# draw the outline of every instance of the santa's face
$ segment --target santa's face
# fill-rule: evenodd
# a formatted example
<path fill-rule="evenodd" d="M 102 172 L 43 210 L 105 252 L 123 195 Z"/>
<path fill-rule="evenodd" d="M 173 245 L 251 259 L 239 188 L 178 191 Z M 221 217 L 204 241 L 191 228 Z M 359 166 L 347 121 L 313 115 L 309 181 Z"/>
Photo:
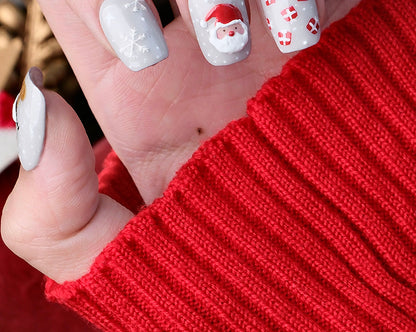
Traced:
<path fill-rule="evenodd" d="M 224 25 L 217 26 L 210 31 L 210 41 L 213 46 L 220 52 L 229 54 L 241 51 L 244 48 L 248 41 L 248 29 L 246 25 L 240 20 Z"/>
<path fill-rule="evenodd" d="M 229 26 L 227 26 L 217 29 L 217 37 L 218 39 L 222 39 L 227 36 L 233 37 L 236 33 L 243 34 L 244 34 L 244 28 L 243 28 L 241 23 L 236 23 Z"/>

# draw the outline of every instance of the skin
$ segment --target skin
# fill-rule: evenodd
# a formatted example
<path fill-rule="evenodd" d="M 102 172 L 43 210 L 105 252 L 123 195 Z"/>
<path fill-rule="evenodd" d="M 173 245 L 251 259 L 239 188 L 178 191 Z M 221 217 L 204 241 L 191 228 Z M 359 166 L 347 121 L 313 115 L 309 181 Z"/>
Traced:
<path fill-rule="evenodd" d="M 161 195 L 179 167 L 187 161 L 202 142 L 214 135 L 231 121 L 245 116 L 245 102 L 252 97 L 266 79 L 279 73 L 282 66 L 295 54 L 285 55 L 279 52 L 267 28 L 255 2 L 250 2 L 251 21 L 250 25 L 253 44 L 251 55 L 243 62 L 227 67 L 213 67 L 205 61 L 195 39 L 186 0 L 179 0 L 175 3 L 181 14 L 164 31 L 170 52 L 169 58 L 157 65 L 135 73 L 128 70 L 115 56 L 105 38 L 99 25 L 98 14 L 102 0 L 38 0 L 43 11 L 73 68 L 92 109 L 108 140 L 130 173 L 147 205 Z M 75 113 L 65 101 L 53 92 L 44 91 L 47 107 L 47 132 L 44 151 L 39 166 L 29 173 L 21 169 L 19 179 L 4 208 L 1 224 L 1 234 L 8 247 L 38 270 L 58 282 L 76 279 L 87 273 L 95 258 L 133 216 L 131 212 L 108 197 L 98 194 L 93 152 L 83 128 Z M 345 15 L 360 0 L 317 0 L 323 27 Z"/>
<path fill-rule="evenodd" d="M 225 27 L 221 28 L 217 30 L 217 37 L 218 39 L 222 39 L 227 35 L 231 37 L 235 35 L 236 33 L 243 34 L 244 34 L 244 29 L 240 23 L 238 23 Z"/>

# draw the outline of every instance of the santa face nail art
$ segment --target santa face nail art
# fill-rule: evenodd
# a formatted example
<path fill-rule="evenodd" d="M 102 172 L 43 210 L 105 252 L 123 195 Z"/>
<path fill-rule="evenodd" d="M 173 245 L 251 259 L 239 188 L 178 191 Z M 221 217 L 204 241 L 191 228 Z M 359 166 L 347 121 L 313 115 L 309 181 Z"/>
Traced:
<path fill-rule="evenodd" d="M 25 170 L 29 171 L 35 168 L 38 164 L 43 150 L 45 134 L 45 124 L 46 120 L 45 109 L 45 99 L 39 88 L 43 85 L 43 78 L 40 70 L 34 67 L 29 70 L 23 82 L 21 90 L 16 99 L 13 106 L 13 118 L 16 123 L 18 148 L 18 153 L 21 164 Z"/>
<path fill-rule="evenodd" d="M 264 12 L 267 25 L 271 31 L 277 45 L 282 53 L 288 53 L 304 49 L 314 45 L 319 41 L 321 32 L 317 8 L 315 0 L 261 0 L 262 6 Z"/>
<path fill-rule="evenodd" d="M 198 0 L 189 0 L 189 7 L 196 35 L 202 52 L 209 63 L 216 66 L 220 66 L 229 65 L 245 59 L 249 55 L 251 47 L 248 14 L 243 0 L 235 1 L 236 0 L 226 1 L 206 0 L 202 1 Z"/>
<path fill-rule="evenodd" d="M 110 44 L 121 61 L 132 71 L 138 71 L 161 61 L 168 57 L 168 49 L 161 30 L 157 22 L 145 0 L 105 0 L 101 6 L 100 11 L 100 22 L 103 30 Z"/>

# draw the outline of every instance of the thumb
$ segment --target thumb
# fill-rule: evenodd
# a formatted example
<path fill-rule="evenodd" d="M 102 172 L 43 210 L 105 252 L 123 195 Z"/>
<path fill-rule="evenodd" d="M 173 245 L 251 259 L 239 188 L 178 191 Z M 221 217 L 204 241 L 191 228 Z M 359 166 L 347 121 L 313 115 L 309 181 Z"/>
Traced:
<path fill-rule="evenodd" d="M 14 118 L 17 122 L 19 151 L 22 166 L 17 183 L 6 203 L 2 214 L 1 231 L 3 239 L 10 249 L 44 274 L 58 282 L 79 278 L 87 272 L 94 259 L 119 231 L 132 216 L 131 212 L 108 197 L 98 193 L 98 185 L 93 152 L 83 127 L 72 108 L 56 93 L 43 90 L 41 86 L 42 77 L 38 68 L 32 68 L 27 74 L 20 94 L 15 104 Z"/>

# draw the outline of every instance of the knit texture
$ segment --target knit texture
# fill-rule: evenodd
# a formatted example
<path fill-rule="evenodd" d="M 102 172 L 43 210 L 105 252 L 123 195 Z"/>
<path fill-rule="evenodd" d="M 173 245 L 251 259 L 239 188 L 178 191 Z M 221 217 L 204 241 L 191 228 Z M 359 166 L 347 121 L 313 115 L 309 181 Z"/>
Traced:
<path fill-rule="evenodd" d="M 211 330 L 364 331 L 416 331 L 416 5 L 415 1 L 365 0 L 347 16 L 325 31 L 318 45 L 302 52 L 285 66 L 281 75 L 268 81 L 248 104 L 248 117 L 232 123 L 198 150 L 187 164 L 179 171 L 162 198 L 140 211 L 117 237 L 99 256 L 88 274 L 79 280 L 59 285 L 48 279 L 46 290 L 49 299 L 66 304 L 106 331 Z M 128 178 L 125 172 L 120 174 L 120 162 L 112 153 L 104 190 L 134 211 L 138 210 L 131 198 L 132 189 L 120 184 Z M 133 191 L 134 199 L 139 202 L 138 191 Z"/>
<path fill-rule="evenodd" d="M 15 124 L 12 117 L 12 111 L 13 104 L 15 97 L 12 96 L 4 91 L 0 91 L 0 130 L 4 129 L 5 128 L 14 128 Z"/>

